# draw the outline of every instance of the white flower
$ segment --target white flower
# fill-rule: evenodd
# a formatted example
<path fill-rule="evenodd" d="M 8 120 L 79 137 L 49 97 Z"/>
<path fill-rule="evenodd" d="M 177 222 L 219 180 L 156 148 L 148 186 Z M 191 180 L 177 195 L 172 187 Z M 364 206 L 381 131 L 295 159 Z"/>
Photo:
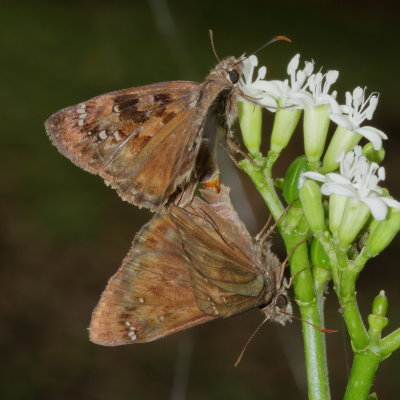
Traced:
<path fill-rule="evenodd" d="M 277 80 L 268 81 L 261 80 L 254 84 L 256 88 L 268 94 L 277 100 L 280 99 L 280 106 L 283 107 L 292 106 L 291 109 L 302 108 L 304 107 L 304 101 L 306 97 L 304 89 L 307 83 L 307 78 L 312 74 L 314 67 L 314 61 L 310 62 L 306 61 L 303 69 L 298 69 L 300 57 L 300 54 L 296 54 L 289 63 L 287 68 L 287 72 L 290 77 L 290 82 L 288 78 L 283 81 Z"/>
<path fill-rule="evenodd" d="M 335 83 L 338 78 L 339 74 L 338 70 L 329 70 L 327 73 L 323 74 L 320 72 L 311 75 L 307 80 L 306 90 L 308 88 L 307 96 L 305 99 L 306 103 L 311 106 L 316 106 L 324 104 L 330 104 L 332 109 L 336 109 L 338 107 L 336 101 L 337 92 L 333 90 L 332 94 L 328 94 L 332 84 Z"/>
<path fill-rule="evenodd" d="M 383 167 L 379 167 L 377 163 L 370 163 L 362 154 L 362 150 L 360 146 L 355 146 L 354 151 L 350 151 L 346 155 L 342 154 L 340 158 L 340 174 L 336 173 L 329 173 L 324 175 L 314 172 L 307 172 L 303 174 L 304 177 L 324 182 L 321 188 L 321 193 L 328 196 L 334 194 L 341 196 L 354 198 L 363 203 L 369 208 L 373 216 L 377 220 L 382 220 L 386 218 L 388 207 L 400 209 L 400 202 L 388 197 L 383 196 L 383 190 L 378 185 L 379 182 L 385 179 L 385 171 Z"/>
<path fill-rule="evenodd" d="M 243 63 L 242 72 L 237 86 L 240 89 L 241 95 L 240 97 L 245 101 L 250 101 L 256 103 L 264 107 L 277 107 L 277 103 L 276 99 L 261 89 L 258 88 L 258 83 L 265 78 L 267 71 L 265 66 L 260 67 L 257 74 L 257 78 L 253 81 L 254 68 L 258 66 L 258 59 L 254 54 L 244 59 Z"/>
<path fill-rule="evenodd" d="M 375 150 L 379 150 L 382 145 L 382 139 L 387 139 L 386 134 L 380 130 L 370 126 L 361 127 L 361 125 L 366 119 L 371 120 L 378 103 L 378 96 L 376 93 L 372 93 L 365 99 L 365 88 L 358 87 L 353 90 L 354 93 L 346 92 L 346 104 L 335 108 L 329 118 L 338 125 L 350 131 L 353 131 L 361 135 L 371 142 Z"/>

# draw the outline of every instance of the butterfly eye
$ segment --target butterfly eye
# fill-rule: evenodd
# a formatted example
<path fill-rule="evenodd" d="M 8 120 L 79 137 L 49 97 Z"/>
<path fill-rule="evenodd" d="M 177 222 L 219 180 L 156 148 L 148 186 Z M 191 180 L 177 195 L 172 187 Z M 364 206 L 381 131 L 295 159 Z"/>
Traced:
<path fill-rule="evenodd" d="M 232 83 L 234 84 L 238 82 L 239 78 L 239 73 L 234 69 L 233 69 L 228 72 L 229 78 L 231 82 Z"/>
<path fill-rule="evenodd" d="M 276 299 L 275 304 L 278 309 L 282 310 L 286 309 L 286 307 L 288 303 L 287 298 L 283 295 L 279 295 Z"/>

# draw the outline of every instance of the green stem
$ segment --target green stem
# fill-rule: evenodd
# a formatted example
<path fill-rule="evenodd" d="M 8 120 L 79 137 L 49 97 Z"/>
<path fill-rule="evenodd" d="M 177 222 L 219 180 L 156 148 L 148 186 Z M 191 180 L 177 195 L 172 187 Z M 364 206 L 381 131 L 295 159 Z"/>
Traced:
<path fill-rule="evenodd" d="M 400 328 L 398 328 L 390 334 L 388 335 L 379 342 L 379 346 L 381 355 L 385 358 L 389 356 L 392 352 L 400 348 Z"/>
<path fill-rule="evenodd" d="M 284 230 L 283 223 L 279 223 L 278 228 L 285 242 L 287 252 L 291 255 L 290 260 L 291 272 L 296 300 L 303 320 L 302 325 L 309 396 L 311 400 L 330 400 L 326 354 L 325 335 L 306 322 L 308 322 L 320 327 L 322 321 L 313 283 L 313 279 L 310 268 L 311 264 L 308 255 L 308 249 L 306 243 L 298 244 L 308 237 L 308 229 L 294 229 L 290 231 Z M 267 205 L 275 220 L 279 220 L 283 214 L 284 208 L 276 193 L 271 176 L 271 169 L 276 159 L 273 153 L 267 160 L 267 168 L 263 169 L 247 160 L 241 161 L 240 166 L 249 176 Z M 290 225 L 290 216 L 288 221 Z"/>
<path fill-rule="evenodd" d="M 273 182 L 271 178 L 270 186 L 268 185 L 267 178 L 264 174 L 262 168 L 255 165 L 251 163 L 248 159 L 244 159 L 239 163 L 240 169 L 241 167 L 245 173 L 250 177 L 256 188 L 266 203 L 275 221 L 279 220 L 282 216 L 284 212 L 284 208 L 278 197 L 274 188 Z"/>
<path fill-rule="evenodd" d="M 316 326 L 322 326 L 322 309 L 318 306 L 323 300 L 316 297 L 313 282 L 308 255 L 308 249 L 305 243 L 297 247 L 291 258 L 290 264 L 291 268 L 291 274 L 294 279 L 293 285 L 297 305 L 298 305 L 302 320 L 302 329 L 305 353 L 305 357 L 309 395 L 309 399 L 315 400 L 330 399 L 326 353 L 325 334 L 321 332 L 309 323 L 311 323 Z M 286 238 L 285 242 L 288 252 L 298 243 L 299 237 L 290 239 Z"/>
<path fill-rule="evenodd" d="M 368 346 L 369 340 L 368 333 L 359 310 L 356 298 L 356 293 L 355 286 L 358 273 L 364 260 L 359 259 L 359 264 L 348 262 L 344 252 L 336 252 L 332 243 L 332 239 L 324 235 L 318 235 L 318 239 L 322 244 L 329 258 L 331 266 L 335 290 L 342 310 L 344 319 L 353 345 L 355 349 L 362 350 Z"/>
<path fill-rule="evenodd" d="M 344 397 L 344 400 L 363 400 L 368 398 L 375 375 L 377 369 L 381 361 L 381 357 L 369 350 L 361 353 L 356 353 L 354 359 L 348 383 Z"/>
<path fill-rule="evenodd" d="M 359 310 L 356 298 L 356 292 L 355 287 L 356 277 L 353 270 L 349 268 L 341 272 L 342 283 L 339 294 L 337 293 L 339 301 L 343 311 L 343 316 L 354 348 L 358 350 L 365 349 L 369 342 L 369 336 Z"/>

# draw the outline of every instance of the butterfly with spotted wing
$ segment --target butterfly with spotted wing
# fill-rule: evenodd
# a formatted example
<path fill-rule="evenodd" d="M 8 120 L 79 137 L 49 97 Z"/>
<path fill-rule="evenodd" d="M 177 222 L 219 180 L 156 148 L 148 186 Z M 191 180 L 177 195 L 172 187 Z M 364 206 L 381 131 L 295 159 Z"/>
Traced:
<path fill-rule="evenodd" d="M 197 181 L 217 181 L 217 171 L 214 160 L 215 143 L 218 129 L 229 130 L 237 115 L 236 103 L 240 90 L 237 86 L 245 58 L 228 57 L 220 62 L 210 73 L 203 83 L 184 81 L 172 81 L 125 89 L 101 95 L 92 99 L 61 110 L 52 115 L 45 123 L 46 130 L 51 140 L 60 152 L 80 167 L 89 172 L 100 175 L 106 183 L 116 189 L 121 198 L 133 204 L 156 211 L 180 190 L 184 190 L 191 183 L 194 191 Z"/>
<path fill-rule="evenodd" d="M 265 237 L 257 241 L 251 237 L 230 202 L 228 188 L 222 185 L 220 193 L 207 189 L 201 191 L 205 201 L 196 196 L 190 205 L 183 206 L 171 205 L 166 213 L 155 216 L 135 237 L 131 249 L 117 272 L 109 281 L 93 314 L 89 330 L 91 340 L 98 344 L 112 346 L 133 343 L 149 342 L 182 330 L 220 317 L 225 318 L 259 306 L 268 318 L 283 324 L 290 319 L 291 305 L 287 297 L 283 277 L 284 267 L 271 251 Z"/>

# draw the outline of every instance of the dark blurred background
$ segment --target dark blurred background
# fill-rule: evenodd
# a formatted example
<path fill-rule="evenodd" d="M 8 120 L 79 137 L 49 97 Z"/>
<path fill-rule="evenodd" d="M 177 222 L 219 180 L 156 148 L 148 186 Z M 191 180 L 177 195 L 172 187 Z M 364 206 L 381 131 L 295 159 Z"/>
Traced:
<path fill-rule="evenodd" d="M 255 310 L 227 320 L 221 320 L 148 344 L 109 348 L 89 343 L 87 332 L 90 316 L 109 277 L 116 271 L 136 232 L 151 215 L 124 202 L 98 178 L 79 169 L 57 152 L 44 133 L 43 122 L 52 112 L 108 91 L 160 81 L 179 79 L 201 81 L 215 63 L 207 33 L 208 28 L 214 28 L 216 46 L 220 56 L 237 55 L 251 51 L 276 34 L 287 34 L 294 44 L 277 43 L 259 53 L 260 62 L 268 66 L 268 79 L 284 79 L 287 63 L 296 52 L 300 52 L 303 60 L 314 58 L 319 66 L 338 69 L 341 73 L 336 87 L 343 101 L 345 91 L 360 85 L 381 93 L 380 102 L 372 124 L 390 135 L 390 145 L 386 145 L 387 185 L 395 197 L 400 198 L 398 155 L 400 149 L 398 17 L 391 3 L 366 1 L 274 1 L 248 0 L 244 2 L 223 0 L 181 1 L 2 1 L 0 17 L 1 182 L 0 379 L 0 399 L 162 399 L 182 400 L 185 390 L 187 399 L 306 399 L 306 389 L 300 325 L 297 321 L 283 328 L 268 323 L 254 339 L 238 368 L 232 365 L 253 330 L 263 320 L 260 312 Z M 358 296 L 364 317 L 368 314 L 373 296 L 384 288 L 390 300 L 388 332 L 400 325 L 399 241 L 398 237 L 382 255 L 368 264 L 358 283 Z M 327 337 L 331 384 L 334 399 L 342 396 L 352 355 L 334 296 L 329 296 L 326 326 L 340 331 Z M 223 180 L 233 187 L 233 200 L 251 232 L 256 233 L 266 219 L 265 207 L 247 181 L 224 160 Z M 400 355 L 399 351 L 383 363 L 378 373 L 374 388 L 381 398 L 396 398 L 400 392 Z M 282 175 L 288 161 L 301 152 L 301 137 L 296 137 L 276 171 Z M 266 116 L 266 136 L 271 125 L 271 116 Z M 285 258 L 278 242 L 274 249 Z"/>

